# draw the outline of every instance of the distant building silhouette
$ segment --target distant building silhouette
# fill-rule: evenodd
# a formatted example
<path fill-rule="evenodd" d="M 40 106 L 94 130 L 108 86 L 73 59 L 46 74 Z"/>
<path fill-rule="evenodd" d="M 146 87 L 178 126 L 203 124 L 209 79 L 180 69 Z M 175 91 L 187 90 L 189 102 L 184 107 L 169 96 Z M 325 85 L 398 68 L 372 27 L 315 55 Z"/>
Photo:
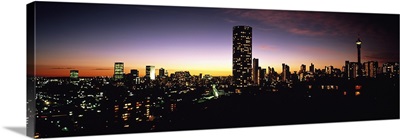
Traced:
<path fill-rule="evenodd" d="M 136 69 L 131 69 L 131 74 L 133 78 L 139 77 L 139 71 Z"/>
<path fill-rule="evenodd" d="M 161 68 L 159 70 L 159 77 L 162 78 L 166 76 L 165 69 Z"/>
<path fill-rule="evenodd" d="M 357 76 L 358 70 L 358 66 L 359 68 L 358 62 L 353 62 L 345 61 L 345 68 L 344 70 L 345 76 L 348 80 L 353 79 L 355 79 Z"/>
<path fill-rule="evenodd" d="M 299 75 L 301 73 L 305 73 L 306 71 L 306 66 L 307 65 L 303 64 L 300 66 Z"/>
<path fill-rule="evenodd" d="M 399 63 L 397 62 L 386 62 L 388 63 L 384 63 L 382 69 L 383 74 L 387 76 L 388 77 L 392 78 L 393 77 L 399 76 Z"/>
<path fill-rule="evenodd" d="M 259 77 L 260 77 L 259 80 L 259 84 L 261 85 L 265 83 L 266 73 L 266 69 L 264 68 L 260 68 Z"/>
<path fill-rule="evenodd" d="M 236 93 L 240 93 L 240 89 L 243 88 L 247 87 L 251 84 L 252 76 L 252 28 L 249 26 L 234 26 L 233 29 L 233 61 L 232 59 L 233 67 L 232 71 L 233 75 L 234 85 L 236 88 Z"/>
<path fill-rule="evenodd" d="M 153 66 L 147 65 L 146 68 L 146 73 L 145 77 L 150 80 L 155 80 L 155 66 Z"/>
<path fill-rule="evenodd" d="M 75 80 L 79 78 L 79 71 L 77 70 L 70 70 L 70 79 L 74 79 Z"/>
<path fill-rule="evenodd" d="M 326 74 L 330 75 L 333 74 L 333 66 L 325 66 L 325 70 Z"/>
<path fill-rule="evenodd" d="M 290 76 L 290 67 L 284 63 L 282 63 L 282 81 L 285 81 L 289 80 Z"/>
<path fill-rule="evenodd" d="M 309 71 L 313 73 L 315 73 L 315 71 L 314 64 L 312 62 L 309 68 Z"/>
<path fill-rule="evenodd" d="M 137 69 L 131 69 L 131 73 L 130 76 L 132 76 L 132 80 L 133 80 L 135 84 L 139 84 L 140 83 L 139 72 Z"/>
<path fill-rule="evenodd" d="M 122 62 L 115 62 L 114 67 L 114 78 L 115 80 L 122 79 L 123 79 L 124 75 L 124 63 Z"/>
<path fill-rule="evenodd" d="M 252 76 L 252 80 L 255 85 L 259 85 L 259 68 L 258 70 L 259 66 L 259 59 L 255 58 L 253 58 L 253 65 L 252 70 L 253 68 Z"/>

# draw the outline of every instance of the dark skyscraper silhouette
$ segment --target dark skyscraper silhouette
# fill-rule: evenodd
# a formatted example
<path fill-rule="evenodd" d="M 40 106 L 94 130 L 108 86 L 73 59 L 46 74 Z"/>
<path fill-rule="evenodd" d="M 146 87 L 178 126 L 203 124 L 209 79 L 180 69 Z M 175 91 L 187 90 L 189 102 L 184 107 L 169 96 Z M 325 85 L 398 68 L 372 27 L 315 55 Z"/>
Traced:
<path fill-rule="evenodd" d="M 358 61 L 357 59 L 358 66 L 357 73 L 357 77 L 360 76 L 362 76 L 362 69 L 361 65 L 362 67 L 361 60 L 361 49 L 360 51 L 361 47 L 361 41 L 359 37 L 357 41 L 356 41 L 358 56 Z"/>
<path fill-rule="evenodd" d="M 160 68 L 159 71 L 159 77 L 162 78 L 166 76 L 165 71 L 165 69 L 164 68 Z"/>
<path fill-rule="evenodd" d="M 233 29 L 233 67 L 232 71 L 234 80 L 234 84 L 236 87 L 237 91 L 235 92 L 240 93 L 240 89 L 246 87 L 251 83 L 252 77 L 252 28 L 249 26 L 234 26 Z"/>
<path fill-rule="evenodd" d="M 259 60 L 257 58 L 253 58 L 253 74 L 252 72 L 253 76 L 252 79 L 254 84 L 258 85 L 259 83 L 259 68 L 258 70 L 259 64 Z"/>
<path fill-rule="evenodd" d="M 314 64 L 312 62 L 309 68 L 309 71 L 313 73 L 315 72 Z"/>
<path fill-rule="evenodd" d="M 131 74 L 133 78 L 135 78 L 139 77 L 139 71 L 136 69 L 131 69 Z"/>
<path fill-rule="evenodd" d="M 283 63 L 282 64 L 282 81 L 284 81 L 289 80 L 290 72 L 290 68 L 287 64 Z"/>

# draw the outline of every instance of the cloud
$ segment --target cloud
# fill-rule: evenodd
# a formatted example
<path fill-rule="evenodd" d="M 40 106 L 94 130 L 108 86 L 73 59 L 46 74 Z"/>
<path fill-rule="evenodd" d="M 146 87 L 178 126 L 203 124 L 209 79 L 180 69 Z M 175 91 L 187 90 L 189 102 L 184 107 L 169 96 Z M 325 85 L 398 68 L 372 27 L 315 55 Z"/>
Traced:
<path fill-rule="evenodd" d="M 233 16 L 241 18 L 248 19 L 262 23 L 264 26 L 277 28 L 292 34 L 310 36 L 330 36 L 353 35 L 357 35 L 358 33 L 365 34 L 377 34 L 379 30 L 372 26 L 373 23 L 368 22 L 373 19 L 367 16 L 358 14 L 329 13 L 327 12 L 312 12 L 290 11 L 268 10 L 240 10 L 234 9 L 225 11 L 225 14 L 233 15 Z"/>
<path fill-rule="evenodd" d="M 262 46 L 257 46 L 258 49 L 265 51 L 272 51 L 276 50 L 276 48 L 271 46 L 265 45 L 260 45 Z"/>
<path fill-rule="evenodd" d="M 74 69 L 76 68 L 66 67 L 55 67 L 53 68 L 50 69 Z"/>
<path fill-rule="evenodd" d="M 223 19 L 227 22 L 232 23 L 236 23 L 238 21 L 234 20 L 228 18 Z"/>
<path fill-rule="evenodd" d="M 375 53 L 365 55 L 363 58 L 363 61 L 378 61 L 379 63 L 394 62 L 399 62 L 399 53 L 397 52 L 373 52 Z M 384 57 L 381 56 L 386 56 Z"/>

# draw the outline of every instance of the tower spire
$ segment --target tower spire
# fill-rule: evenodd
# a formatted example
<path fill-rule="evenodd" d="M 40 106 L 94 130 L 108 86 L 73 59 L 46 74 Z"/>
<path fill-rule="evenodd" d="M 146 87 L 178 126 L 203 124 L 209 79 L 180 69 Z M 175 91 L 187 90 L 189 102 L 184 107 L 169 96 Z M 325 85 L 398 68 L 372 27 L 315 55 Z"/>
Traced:
<path fill-rule="evenodd" d="M 358 38 L 356 42 L 357 47 L 358 57 L 357 56 L 358 60 L 357 62 L 358 64 L 357 73 L 357 77 L 360 76 L 362 76 L 362 70 L 361 65 L 362 67 L 361 62 L 361 41 L 360 36 L 358 33 Z"/>

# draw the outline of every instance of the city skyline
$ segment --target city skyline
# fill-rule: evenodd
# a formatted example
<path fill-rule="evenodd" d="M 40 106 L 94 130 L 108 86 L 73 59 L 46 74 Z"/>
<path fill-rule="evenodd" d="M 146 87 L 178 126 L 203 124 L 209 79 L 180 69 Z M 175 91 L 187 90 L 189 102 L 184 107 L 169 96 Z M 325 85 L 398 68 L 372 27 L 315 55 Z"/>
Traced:
<path fill-rule="evenodd" d="M 37 76 L 69 76 L 69 70 L 75 69 L 79 70 L 79 76 L 112 76 L 114 62 L 124 62 L 124 72 L 129 73 L 131 69 L 138 69 L 140 76 L 144 76 L 146 64 L 155 66 L 157 75 L 160 67 L 171 73 L 178 71 L 189 71 L 196 76 L 200 73 L 218 76 L 225 76 L 232 75 L 232 27 L 238 25 L 247 25 L 253 27 L 253 57 L 259 59 L 259 66 L 265 68 L 274 67 L 277 72 L 281 73 L 281 64 L 285 63 L 291 67 L 291 72 L 299 70 L 301 65 L 305 64 L 308 68 L 312 62 L 316 69 L 331 65 L 336 68 L 341 68 L 346 60 L 353 62 L 357 61 L 357 51 L 355 43 L 359 33 L 363 43 L 361 62 L 378 61 L 379 66 L 386 62 L 398 61 L 398 28 L 398 15 L 363 14 L 343 13 L 332 13 L 256 10 L 173 7 L 145 6 L 135 6 L 131 8 L 121 5 L 114 5 L 107 7 L 100 5 L 89 7 L 82 5 L 75 7 L 70 11 L 71 7 L 66 4 L 55 9 L 49 6 L 44 6 L 37 11 L 40 15 L 37 20 L 37 56 L 36 60 Z M 89 11 L 95 9 L 102 9 L 95 13 Z"/>
<path fill-rule="evenodd" d="M 27 135 L 36 138 L 106 134 L 150 132 L 281 125 L 389 119 L 399 119 L 399 39 L 399 25 L 399 15 L 389 15 L 316 12 L 306 12 L 211 8 L 146 6 L 69 3 L 33 2 L 27 5 L 27 107 Z"/>

